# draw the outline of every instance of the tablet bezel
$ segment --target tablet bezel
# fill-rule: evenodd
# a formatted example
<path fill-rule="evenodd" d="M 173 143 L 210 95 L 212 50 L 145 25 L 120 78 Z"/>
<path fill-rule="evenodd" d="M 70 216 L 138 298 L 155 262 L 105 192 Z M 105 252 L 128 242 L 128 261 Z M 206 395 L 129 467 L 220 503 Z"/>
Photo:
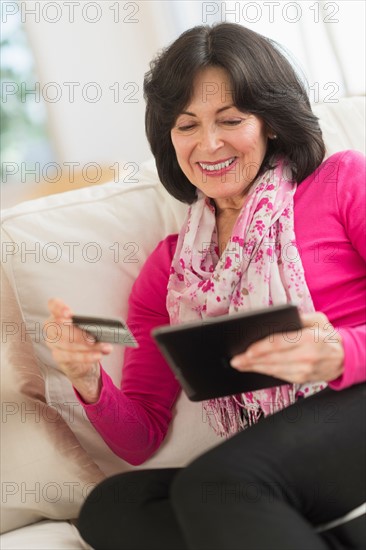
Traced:
<path fill-rule="evenodd" d="M 151 334 L 168 363 L 174 374 L 181 384 L 189 399 L 193 401 L 201 401 L 286 384 L 285 380 L 257 373 L 249 372 L 244 373 L 232 368 L 229 362 L 234 355 L 244 352 L 253 342 L 279 332 L 286 333 L 301 330 L 302 326 L 298 310 L 293 303 L 244 312 L 235 313 L 216 317 L 211 317 L 181 325 L 166 325 L 154 328 Z M 207 348 L 201 345 L 208 343 Z"/>

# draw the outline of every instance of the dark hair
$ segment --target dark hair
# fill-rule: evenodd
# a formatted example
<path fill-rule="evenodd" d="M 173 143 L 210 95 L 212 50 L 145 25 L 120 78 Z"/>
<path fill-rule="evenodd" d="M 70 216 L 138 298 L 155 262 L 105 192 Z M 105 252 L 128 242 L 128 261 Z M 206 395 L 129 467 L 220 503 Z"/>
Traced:
<path fill-rule="evenodd" d="M 271 156 L 279 153 L 289 159 L 295 181 L 300 182 L 313 172 L 321 163 L 325 154 L 325 148 L 317 117 L 313 114 L 304 85 L 289 62 L 273 41 L 238 24 L 220 23 L 213 26 L 198 26 L 186 31 L 171 45 L 160 53 L 150 64 L 150 71 L 146 73 L 144 81 L 144 96 L 146 100 L 145 124 L 147 137 L 156 162 L 159 178 L 169 193 L 179 200 L 191 204 L 196 200 L 196 190 L 179 167 L 170 134 L 178 116 L 189 103 L 192 95 L 194 78 L 202 70 L 209 67 L 222 67 L 228 74 L 231 82 L 234 105 L 240 110 L 246 111 L 261 117 L 268 127 L 277 135 L 277 139 L 268 140 L 268 148 L 259 172 L 269 169 Z"/>

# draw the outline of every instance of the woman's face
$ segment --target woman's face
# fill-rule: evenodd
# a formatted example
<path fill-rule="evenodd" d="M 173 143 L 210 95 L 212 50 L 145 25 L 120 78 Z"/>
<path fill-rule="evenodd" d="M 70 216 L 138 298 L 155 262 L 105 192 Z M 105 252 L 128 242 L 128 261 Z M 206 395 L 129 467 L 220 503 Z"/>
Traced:
<path fill-rule="evenodd" d="M 171 138 L 180 167 L 191 183 L 216 202 L 217 206 L 224 208 L 228 206 L 240 208 L 244 201 L 246 192 L 256 176 L 266 153 L 268 134 L 265 124 L 260 118 L 252 114 L 239 111 L 233 104 L 229 78 L 225 70 L 213 66 L 202 71 L 195 79 L 192 101 L 178 117 L 171 131 Z"/>

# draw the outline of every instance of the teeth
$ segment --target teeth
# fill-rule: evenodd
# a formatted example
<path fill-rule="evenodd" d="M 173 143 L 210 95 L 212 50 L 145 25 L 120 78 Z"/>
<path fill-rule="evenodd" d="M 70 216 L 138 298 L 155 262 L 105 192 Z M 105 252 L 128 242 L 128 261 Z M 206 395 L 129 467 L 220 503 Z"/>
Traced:
<path fill-rule="evenodd" d="M 212 165 L 213 164 L 207 165 L 209 164 L 199 163 L 202 168 L 202 169 L 210 171 L 217 171 L 223 169 L 227 167 L 233 163 L 236 157 L 234 157 L 224 162 Z"/>

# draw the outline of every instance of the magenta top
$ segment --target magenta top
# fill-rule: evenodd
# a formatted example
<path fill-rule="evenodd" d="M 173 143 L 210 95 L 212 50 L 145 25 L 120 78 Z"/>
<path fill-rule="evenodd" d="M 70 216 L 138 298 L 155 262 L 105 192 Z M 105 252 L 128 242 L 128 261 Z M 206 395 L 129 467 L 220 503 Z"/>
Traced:
<path fill-rule="evenodd" d="M 342 336 L 345 353 L 344 370 L 342 375 L 328 384 L 333 390 L 340 390 L 366 380 L 366 298 L 365 157 L 359 152 L 345 151 L 331 156 L 312 174 L 299 185 L 294 197 L 295 234 L 308 285 L 316 311 L 324 312 Z M 149 334 L 155 326 L 169 324 L 169 316 L 166 306 L 166 297 L 170 266 L 176 246 L 177 235 L 171 235 L 160 242 L 146 261 L 131 291 L 127 322 L 139 344 L 139 348 L 126 348 L 121 389 L 116 387 L 102 368 L 102 391 L 97 403 L 86 405 L 76 393 L 94 427 L 112 450 L 123 459 L 134 465 L 143 463 L 158 449 L 165 436 L 172 417 L 172 408 L 181 388 Z"/>

